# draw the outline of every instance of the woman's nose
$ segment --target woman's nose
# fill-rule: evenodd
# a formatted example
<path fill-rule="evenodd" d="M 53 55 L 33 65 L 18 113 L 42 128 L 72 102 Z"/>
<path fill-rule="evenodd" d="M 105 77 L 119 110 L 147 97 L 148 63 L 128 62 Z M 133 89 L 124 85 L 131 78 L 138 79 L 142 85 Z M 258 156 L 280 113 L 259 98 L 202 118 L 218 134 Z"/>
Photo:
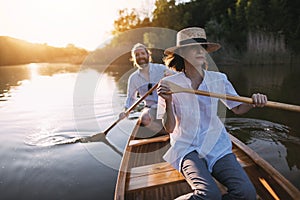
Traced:
<path fill-rule="evenodd" d="M 204 53 L 205 51 L 205 49 L 203 47 L 199 46 L 197 46 L 196 51 L 198 53 Z"/>

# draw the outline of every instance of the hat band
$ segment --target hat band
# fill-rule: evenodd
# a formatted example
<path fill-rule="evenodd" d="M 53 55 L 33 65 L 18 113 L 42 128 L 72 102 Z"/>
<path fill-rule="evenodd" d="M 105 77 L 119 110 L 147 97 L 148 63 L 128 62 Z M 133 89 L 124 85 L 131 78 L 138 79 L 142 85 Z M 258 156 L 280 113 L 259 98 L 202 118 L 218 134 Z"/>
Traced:
<path fill-rule="evenodd" d="M 183 40 L 179 42 L 179 45 L 185 45 L 195 43 L 207 43 L 207 40 L 204 38 L 191 38 L 189 39 Z"/>

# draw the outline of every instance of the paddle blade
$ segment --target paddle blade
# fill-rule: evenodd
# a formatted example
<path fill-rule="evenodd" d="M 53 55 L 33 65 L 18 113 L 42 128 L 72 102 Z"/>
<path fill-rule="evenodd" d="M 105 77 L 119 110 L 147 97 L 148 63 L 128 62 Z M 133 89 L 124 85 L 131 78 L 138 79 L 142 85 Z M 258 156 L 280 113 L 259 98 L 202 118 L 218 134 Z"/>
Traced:
<path fill-rule="evenodd" d="M 94 135 L 88 137 L 82 138 L 79 139 L 79 142 L 83 143 L 94 142 L 98 142 L 106 140 L 106 135 L 103 133 L 98 133 Z"/>

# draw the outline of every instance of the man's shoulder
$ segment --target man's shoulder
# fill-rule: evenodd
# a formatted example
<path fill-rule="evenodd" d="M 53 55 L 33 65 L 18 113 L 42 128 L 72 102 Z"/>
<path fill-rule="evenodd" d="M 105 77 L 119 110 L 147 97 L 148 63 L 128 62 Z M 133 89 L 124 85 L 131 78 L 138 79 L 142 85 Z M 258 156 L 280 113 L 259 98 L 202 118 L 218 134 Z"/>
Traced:
<path fill-rule="evenodd" d="M 132 79 L 138 76 L 138 69 L 136 69 L 130 74 L 128 79 Z"/>

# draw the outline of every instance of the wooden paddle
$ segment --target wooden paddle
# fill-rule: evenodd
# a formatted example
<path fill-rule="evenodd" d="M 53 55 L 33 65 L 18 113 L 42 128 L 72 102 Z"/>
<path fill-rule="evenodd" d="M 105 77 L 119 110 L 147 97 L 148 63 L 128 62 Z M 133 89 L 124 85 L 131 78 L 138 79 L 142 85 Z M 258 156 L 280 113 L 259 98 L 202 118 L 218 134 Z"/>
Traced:
<path fill-rule="evenodd" d="M 126 117 L 122 118 L 119 117 L 119 118 L 106 129 L 102 132 L 95 134 L 95 135 L 84 138 L 81 138 L 77 141 L 82 142 L 93 142 L 105 140 L 105 137 L 110 130 L 117 124 Z M 158 84 L 157 82 L 151 89 L 138 100 L 130 107 L 125 111 L 125 116 L 128 116 L 131 111 L 140 103 L 149 95 L 157 88 Z"/>
<path fill-rule="evenodd" d="M 189 89 L 190 88 L 184 88 L 176 84 L 170 82 L 166 83 L 168 84 L 171 90 L 171 93 L 178 93 L 182 92 L 195 94 L 218 98 L 223 99 L 241 102 L 251 104 L 253 104 L 253 102 L 252 98 L 247 97 L 235 96 L 224 94 L 215 93 L 206 91 Z M 275 108 L 292 111 L 300 112 L 300 106 L 296 105 L 293 105 L 282 103 L 271 101 L 267 101 L 267 103 L 265 106 L 273 108 Z"/>

